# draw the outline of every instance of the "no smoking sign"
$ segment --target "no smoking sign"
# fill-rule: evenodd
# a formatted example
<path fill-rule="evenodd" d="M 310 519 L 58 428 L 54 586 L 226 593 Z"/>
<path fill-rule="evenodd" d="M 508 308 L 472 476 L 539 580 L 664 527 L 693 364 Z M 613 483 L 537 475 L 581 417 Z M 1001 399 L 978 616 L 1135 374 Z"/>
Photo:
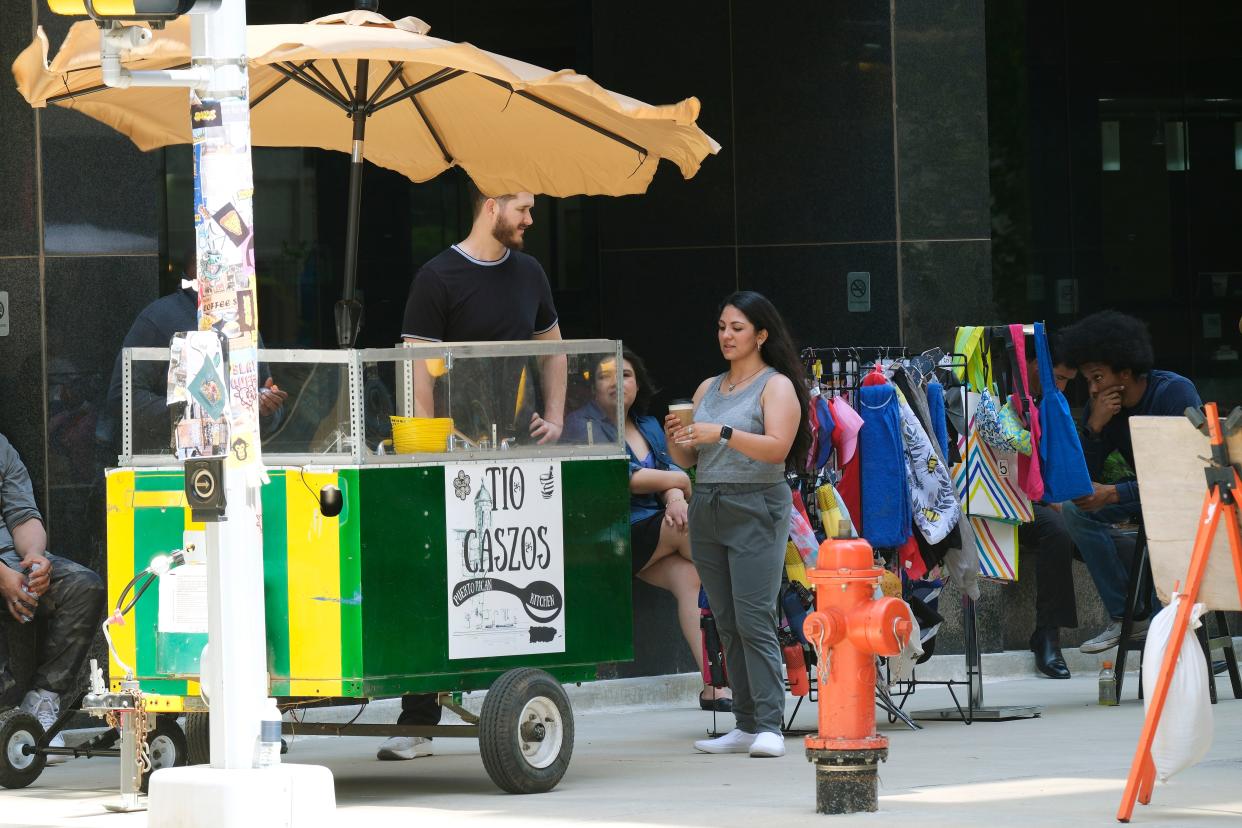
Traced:
<path fill-rule="evenodd" d="M 846 277 L 847 297 L 847 307 L 849 312 L 869 312 L 871 308 L 870 272 L 849 272 Z"/>

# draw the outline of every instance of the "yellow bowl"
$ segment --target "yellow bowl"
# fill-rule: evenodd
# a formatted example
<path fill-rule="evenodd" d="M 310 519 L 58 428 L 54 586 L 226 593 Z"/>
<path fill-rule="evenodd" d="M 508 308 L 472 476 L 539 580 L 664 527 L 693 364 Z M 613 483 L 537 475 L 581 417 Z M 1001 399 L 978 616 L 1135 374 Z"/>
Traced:
<path fill-rule="evenodd" d="M 452 418 L 407 417 L 406 416 L 390 415 L 390 420 L 394 427 L 398 425 L 416 425 L 436 427 L 446 427 L 451 429 L 453 422 Z"/>
<path fill-rule="evenodd" d="M 400 454 L 439 452 L 447 450 L 448 438 L 453 429 L 453 420 L 449 418 L 426 418 L 391 416 L 394 449 Z"/>

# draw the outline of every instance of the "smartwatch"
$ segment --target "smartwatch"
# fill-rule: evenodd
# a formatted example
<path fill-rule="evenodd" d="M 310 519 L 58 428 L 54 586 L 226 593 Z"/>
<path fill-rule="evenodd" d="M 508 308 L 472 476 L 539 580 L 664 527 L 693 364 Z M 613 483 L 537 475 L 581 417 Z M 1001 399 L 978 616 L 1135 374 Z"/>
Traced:
<path fill-rule="evenodd" d="M 721 426 L 721 432 L 719 442 L 720 445 L 726 445 L 730 439 L 733 433 L 733 428 L 727 425 Z"/>

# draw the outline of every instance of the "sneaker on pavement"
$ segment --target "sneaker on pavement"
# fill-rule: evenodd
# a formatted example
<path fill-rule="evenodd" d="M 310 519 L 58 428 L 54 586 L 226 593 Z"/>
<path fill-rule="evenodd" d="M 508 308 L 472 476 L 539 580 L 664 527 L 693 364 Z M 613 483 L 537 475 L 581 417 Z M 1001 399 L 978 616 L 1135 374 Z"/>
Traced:
<path fill-rule="evenodd" d="M 377 753 L 377 759 L 385 761 L 408 760 L 423 756 L 432 755 L 431 739 L 423 737 L 390 737 L 382 743 Z"/>
<path fill-rule="evenodd" d="M 785 753 L 785 744 L 783 736 L 779 733 L 767 732 L 762 732 L 755 735 L 749 750 L 750 756 L 756 758 L 782 757 Z"/>
<path fill-rule="evenodd" d="M 19 708 L 34 717 L 39 723 L 45 732 L 50 730 L 60 716 L 58 694 L 45 690 L 32 690 L 26 694 Z M 65 748 L 63 734 L 58 733 L 49 742 L 48 747 Z M 46 756 L 46 763 L 50 765 L 63 763 L 68 758 L 64 756 Z"/>
<path fill-rule="evenodd" d="M 1103 631 L 1094 637 L 1083 642 L 1079 648 L 1082 653 L 1091 654 L 1102 652 L 1115 647 L 1120 640 L 1122 620 L 1113 620 Z"/>
<path fill-rule="evenodd" d="M 1117 646 L 1120 640 L 1122 624 L 1122 620 L 1113 620 L 1100 634 L 1082 643 L 1079 648 L 1083 654 L 1093 654 L 1103 652 Z M 1131 639 L 1141 639 L 1146 633 L 1150 622 L 1147 618 L 1142 621 L 1132 621 Z"/>
<path fill-rule="evenodd" d="M 752 743 L 757 739 L 755 734 L 746 733 L 736 728 L 721 736 L 713 739 L 697 740 L 694 744 L 695 749 L 701 752 L 711 754 L 746 753 L 750 751 Z"/>

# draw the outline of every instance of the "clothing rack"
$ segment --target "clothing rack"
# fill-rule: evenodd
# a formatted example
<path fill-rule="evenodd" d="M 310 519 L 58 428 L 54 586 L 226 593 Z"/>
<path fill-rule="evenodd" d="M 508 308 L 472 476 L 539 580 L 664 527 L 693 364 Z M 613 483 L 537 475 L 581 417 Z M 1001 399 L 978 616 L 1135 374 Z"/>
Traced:
<path fill-rule="evenodd" d="M 960 354 L 945 355 L 938 347 L 913 357 L 906 346 L 859 346 L 812 347 L 803 349 L 801 356 L 809 378 L 823 385 L 828 394 L 856 392 L 875 363 L 886 369 L 899 362 L 921 382 L 937 376 L 946 387 L 962 387 L 966 381 L 958 382 L 952 372 L 956 368 L 965 369 L 966 357 Z M 892 682 L 889 675 L 877 683 L 876 703 L 885 711 L 890 723 L 901 721 L 911 728 L 920 728 L 903 707 L 919 684 L 947 686 L 954 701 L 955 709 L 966 724 L 973 720 L 976 708 L 982 707 L 982 676 L 977 641 L 974 631 L 975 614 L 973 601 L 966 597 L 963 606 L 963 626 L 968 631 L 964 655 L 967 669 L 967 678 L 942 681 L 919 680 L 915 672 L 908 681 Z M 955 687 L 970 686 L 965 707 L 959 702 Z M 814 485 L 818 477 L 804 477 L 804 482 Z M 856 514 L 851 516 L 857 525 L 862 515 Z M 963 420 L 966 402 L 963 394 Z"/>
<path fill-rule="evenodd" d="M 918 679 L 916 667 L 908 680 L 892 682 L 890 673 L 889 687 L 896 689 L 886 692 L 883 706 L 891 723 L 901 720 L 912 726 L 912 719 L 935 720 L 958 719 L 968 725 L 977 719 L 995 721 L 1036 716 L 1043 710 L 1036 707 L 988 707 L 984 705 L 982 661 L 978 640 L 976 602 L 963 591 L 961 604 L 964 645 L 965 678 L 938 680 Z M 808 347 L 800 354 L 809 374 L 818 380 L 812 367 L 816 361 L 830 356 L 836 364 L 842 356 L 854 359 L 854 365 L 845 368 L 846 391 L 856 391 L 868 371 L 863 368 L 865 362 L 879 362 L 887 369 L 897 360 L 916 369 L 919 381 L 935 376 L 948 388 L 961 388 L 961 419 L 964 424 L 968 419 L 968 395 L 971 389 L 966 375 L 967 355 L 951 352 L 946 354 L 938 349 L 931 349 L 915 357 L 910 356 L 905 346 Z M 954 705 L 948 708 L 906 713 L 904 706 L 920 685 L 946 687 Z M 969 489 L 960 520 L 968 520 Z M 959 686 L 966 689 L 964 705 L 956 690 Z M 1027 333 L 1033 333 L 1033 324 L 1023 327 Z M 840 383 L 830 383 L 829 388 L 840 388 Z M 967 430 L 967 456 L 970 448 Z M 960 379 L 955 375 L 959 369 L 962 375 Z"/>
<path fill-rule="evenodd" d="M 909 681 L 900 683 L 909 690 L 893 694 L 901 697 L 901 708 L 920 684 L 946 686 L 953 702 L 952 707 L 912 712 L 911 717 L 917 720 L 939 720 L 958 719 L 968 726 L 976 720 L 997 721 L 1038 717 L 1043 711 L 1043 707 L 1012 705 L 989 707 L 984 705 L 982 663 L 978 640 L 976 607 L 973 599 L 964 590 L 961 597 L 966 680 L 951 679 L 946 681 L 918 680 L 916 668 Z M 950 353 L 947 368 L 962 370 L 962 379 L 954 384 L 962 389 L 961 416 L 963 424 L 968 426 L 969 414 L 968 394 L 972 391 L 966 371 L 967 359 L 965 354 Z M 970 489 L 967 487 L 961 520 L 969 520 Z M 954 689 L 958 686 L 967 686 L 966 707 L 960 702 Z M 967 463 L 971 447 L 970 430 L 966 427 L 966 455 L 958 459 Z M 1022 327 L 1027 335 L 1033 335 L 1034 324 L 1026 324 Z"/>
<path fill-rule="evenodd" d="M 965 677 L 942 680 L 918 679 L 917 666 L 913 667 L 910 679 L 893 682 L 889 674 L 890 695 L 896 700 L 895 707 L 907 718 L 918 720 L 940 720 L 956 718 L 969 725 L 984 712 L 983 700 L 981 655 L 978 644 L 975 601 L 963 591 L 961 604 L 963 636 L 963 656 L 965 664 Z M 934 361 L 933 374 L 947 387 L 962 388 L 961 413 L 963 423 L 968 419 L 967 397 L 969 383 L 965 376 L 967 359 L 964 354 L 949 352 Z M 948 689 L 954 707 L 905 714 L 904 706 L 919 686 L 941 686 Z M 957 687 L 966 688 L 964 706 L 956 691 Z M 967 503 L 963 503 L 962 520 L 967 520 Z M 889 711 L 889 723 L 897 722 L 897 717 Z M 960 369 L 963 375 L 960 381 L 955 374 Z"/>

